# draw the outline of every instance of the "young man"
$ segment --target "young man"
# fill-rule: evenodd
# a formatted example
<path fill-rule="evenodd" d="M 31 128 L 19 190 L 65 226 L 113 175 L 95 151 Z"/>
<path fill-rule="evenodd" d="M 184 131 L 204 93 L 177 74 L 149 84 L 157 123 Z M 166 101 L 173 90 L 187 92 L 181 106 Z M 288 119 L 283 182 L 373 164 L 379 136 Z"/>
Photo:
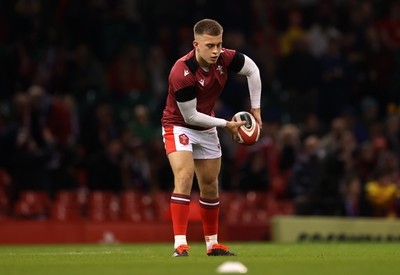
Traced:
<path fill-rule="evenodd" d="M 219 244 L 217 239 L 219 210 L 218 179 L 221 163 L 221 151 L 216 127 L 226 128 L 230 133 L 233 140 L 236 140 L 238 127 L 246 123 L 229 121 L 215 117 L 213 108 L 226 83 L 228 72 L 232 72 L 247 76 L 251 105 L 251 111 L 261 128 L 262 122 L 260 113 L 261 83 L 258 67 L 250 58 L 234 50 L 222 48 L 222 42 L 223 28 L 217 21 L 209 19 L 203 19 L 194 25 L 194 49 L 175 63 L 170 72 L 168 96 L 162 119 L 163 141 L 174 176 L 174 188 L 170 203 L 175 243 L 173 256 L 188 256 L 189 248 L 186 237 L 189 212 L 190 197 L 194 175 L 196 174 L 200 191 L 200 209 L 208 256 L 235 256 L 227 247 Z"/>

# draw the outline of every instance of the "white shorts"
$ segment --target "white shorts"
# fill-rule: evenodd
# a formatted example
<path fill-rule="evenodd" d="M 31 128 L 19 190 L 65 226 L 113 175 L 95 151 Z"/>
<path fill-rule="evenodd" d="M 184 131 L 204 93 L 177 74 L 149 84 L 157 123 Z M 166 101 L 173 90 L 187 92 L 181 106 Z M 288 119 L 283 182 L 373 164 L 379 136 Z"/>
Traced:
<path fill-rule="evenodd" d="M 194 159 L 213 159 L 221 157 L 222 155 L 219 139 L 216 128 L 215 127 L 210 129 L 201 131 L 179 126 L 174 126 L 167 128 L 162 127 L 162 132 L 165 149 L 167 154 L 177 151 L 192 151 Z"/>

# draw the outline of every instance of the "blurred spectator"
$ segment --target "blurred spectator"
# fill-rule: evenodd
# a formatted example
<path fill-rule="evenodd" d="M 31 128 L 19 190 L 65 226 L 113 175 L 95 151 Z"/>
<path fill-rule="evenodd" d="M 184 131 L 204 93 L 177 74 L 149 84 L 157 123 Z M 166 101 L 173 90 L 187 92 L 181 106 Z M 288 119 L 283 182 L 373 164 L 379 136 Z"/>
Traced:
<path fill-rule="evenodd" d="M 152 189 L 151 183 L 151 166 L 148 154 L 147 149 L 139 140 L 138 142 L 131 144 L 123 158 L 122 163 L 123 181 L 124 189 L 129 190 L 143 191 L 147 192 Z"/>
<path fill-rule="evenodd" d="M 225 108 L 229 108 L 232 115 L 238 111 L 248 109 L 248 90 L 246 77 L 242 75 L 236 74 L 228 74 L 228 80 L 219 100 L 224 104 Z M 234 48 L 238 50 L 244 50 L 246 44 L 245 43 L 246 39 L 244 33 L 237 31 L 228 31 L 224 36 L 224 45 L 229 48 Z"/>
<path fill-rule="evenodd" d="M 29 122 L 30 108 L 29 97 L 25 94 L 27 93 L 19 92 L 14 95 L 10 108 L 11 118 L 7 125 L 3 126 L 5 127 L 0 130 L 0 163 L 2 164 L 7 162 L 7 158 L 20 143 L 25 142 L 28 136 L 29 130 Z"/>
<path fill-rule="evenodd" d="M 245 166 L 249 156 L 253 153 L 251 152 L 256 150 L 260 151 L 265 155 L 263 157 L 270 181 L 276 176 L 281 176 L 280 166 L 281 148 L 281 144 L 283 147 L 283 142 L 278 142 L 280 135 L 279 133 L 281 124 L 277 121 L 270 121 L 267 127 L 263 127 L 261 131 L 259 140 L 256 145 L 250 146 L 243 146 L 235 144 L 235 151 L 232 157 L 233 167 L 231 172 L 232 180 L 230 187 L 234 189 L 238 187 L 238 181 L 240 177 L 236 171 L 239 171 L 240 167 L 244 167 Z M 225 144 L 232 141 L 227 138 Z M 268 184 L 270 187 L 272 185 Z"/>
<path fill-rule="evenodd" d="M 300 132 L 297 126 L 292 124 L 286 124 L 281 127 L 277 143 L 280 149 L 280 153 L 279 170 L 281 174 L 286 174 L 290 173 L 294 165 L 297 160 L 297 155 L 299 151 L 300 147 Z"/>
<path fill-rule="evenodd" d="M 342 48 L 345 56 L 354 71 L 354 77 L 352 80 L 353 83 L 350 88 L 349 101 L 350 99 L 351 104 L 357 103 L 365 93 L 363 84 L 367 76 L 365 70 L 365 53 L 367 48 L 366 37 L 366 29 L 371 24 L 373 15 L 373 9 L 371 1 L 356 1 L 353 3 L 349 4 L 348 17 L 345 30 L 343 31 L 342 44 Z"/>
<path fill-rule="evenodd" d="M 20 192 L 24 190 L 40 190 L 50 192 L 52 187 L 51 184 L 50 164 L 53 156 L 53 152 L 55 144 L 55 140 L 50 130 L 47 128 L 42 129 L 40 147 L 30 130 L 30 99 L 28 95 L 24 93 L 19 93 L 15 95 L 12 108 L 14 116 L 14 121 L 5 128 L 1 135 L 0 150 L 0 154 L 5 168 L 12 179 L 12 196 L 11 201 L 17 200 Z"/>
<path fill-rule="evenodd" d="M 359 144 L 356 139 L 353 132 L 349 130 L 346 130 L 341 136 L 338 146 L 336 155 L 338 159 L 338 161 L 341 161 L 343 165 L 343 173 L 346 175 L 350 173 L 354 173 L 355 169 L 355 160 L 358 152 Z"/>
<path fill-rule="evenodd" d="M 144 144 L 148 144 L 152 142 L 155 136 L 155 131 L 154 127 L 151 123 L 150 113 L 148 107 L 144 105 L 138 105 L 133 107 L 132 115 L 132 119 L 129 121 L 128 126 L 130 130 L 131 130 L 133 134 L 140 142 Z"/>
<path fill-rule="evenodd" d="M 300 139 L 302 143 L 308 136 L 314 135 L 320 138 L 324 135 L 325 131 L 321 122 L 319 118 L 315 112 L 311 112 L 311 113 L 306 114 L 303 122 L 299 123 L 301 137 L 300 138 Z"/>
<path fill-rule="evenodd" d="M 69 141 L 70 144 L 76 146 L 78 141 L 80 137 L 80 114 L 78 109 L 79 107 L 74 97 L 68 94 L 65 94 L 61 99 L 63 104 L 67 110 L 69 114 L 69 118 L 71 127 L 71 133 Z"/>
<path fill-rule="evenodd" d="M 10 75 L 14 80 L 14 83 L 12 83 L 10 88 L 15 88 L 18 90 L 26 90 L 31 84 L 37 71 L 37 63 L 31 55 L 30 51 L 31 51 L 23 41 L 15 41 L 13 45 L 13 51 L 11 55 L 16 62 L 9 64 L 9 68 L 11 72 Z"/>
<path fill-rule="evenodd" d="M 316 104 L 315 100 L 317 93 L 317 84 L 316 80 L 318 76 L 318 71 L 317 60 L 311 55 L 309 42 L 306 36 L 304 36 L 292 42 L 292 50 L 286 55 L 283 58 L 280 62 L 280 76 L 282 83 L 282 87 L 287 94 L 288 98 L 287 101 L 289 113 L 291 116 L 291 121 L 296 122 L 304 121 L 304 110 L 311 112 L 316 112 Z"/>
<path fill-rule="evenodd" d="M 389 115 L 386 120 L 385 123 L 385 137 L 387 138 L 388 144 L 388 148 L 392 151 L 398 155 L 400 155 L 400 114 L 395 114 L 397 115 Z"/>
<path fill-rule="evenodd" d="M 357 154 L 355 163 L 356 171 L 360 177 L 363 183 L 364 182 L 368 180 L 369 180 L 371 175 L 372 171 L 374 171 L 377 164 L 377 156 L 376 156 L 374 148 L 370 141 L 368 141 L 361 144 L 359 150 Z"/>
<path fill-rule="evenodd" d="M 149 77 L 148 80 L 149 84 L 149 88 L 151 95 L 151 99 L 155 104 L 148 106 L 152 115 L 152 121 L 159 123 L 161 116 L 161 112 L 158 111 L 164 107 L 164 102 L 167 91 L 168 90 L 167 83 L 169 71 L 169 65 L 167 59 L 166 54 L 163 50 L 159 45 L 151 46 L 146 62 L 147 73 Z"/>
<path fill-rule="evenodd" d="M 308 36 L 311 54 L 315 57 L 320 57 L 325 54 L 327 51 L 330 38 L 340 37 L 342 35 L 337 28 L 328 21 L 329 19 L 325 17 L 322 17 L 312 25 L 308 33 Z"/>
<path fill-rule="evenodd" d="M 303 27 L 303 15 L 301 9 L 294 9 L 289 11 L 288 12 L 288 25 L 286 29 L 280 37 L 280 46 L 281 50 L 280 51 L 283 56 L 289 55 L 293 50 L 294 44 L 305 37 L 306 33 Z"/>
<path fill-rule="evenodd" d="M 398 31 L 400 27 L 400 1 L 393 1 L 389 5 L 388 12 L 388 16 L 385 17 L 377 22 L 377 26 L 380 34 L 385 45 L 390 49 L 399 49 L 400 45 L 400 35 Z"/>
<path fill-rule="evenodd" d="M 289 181 L 289 188 L 290 194 L 293 199 L 295 206 L 296 215 L 310 215 L 318 213 L 319 210 L 318 203 L 319 198 L 317 193 L 318 183 L 318 179 L 317 177 L 321 170 L 319 160 L 323 155 L 318 155 L 320 148 L 320 139 L 315 136 L 310 136 L 304 140 L 304 153 L 294 167 L 292 176 Z"/>
<path fill-rule="evenodd" d="M 332 153 L 337 151 L 339 148 L 343 134 L 347 131 L 347 127 L 346 122 L 343 118 L 339 117 L 335 117 L 331 122 L 330 125 L 330 129 L 321 139 L 321 145 L 328 153 Z"/>
<path fill-rule="evenodd" d="M 66 81 L 64 89 L 75 97 L 82 104 L 88 91 L 90 90 L 95 92 L 97 98 L 101 98 L 105 93 L 106 86 L 104 65 L 97 59 L 89 45 L 81 43 L 73 50 L 67 63 L 68 69 L 66 75 Z"/>
<path fill-rule="evenodd" d="M 108 143 L 112 140 L 117 139 L 120 135 L 120 129 L 119 124 L 116 119 L 113 112 L 112 106 L 108 103 L 99 103 L 93 110 L 89 110 L 85 117 L 82 118 L 80 128 L 81 135 L 80 141 L 87 155 L 96 152 L 103 150 Z"/>
<path fill-rule="evenodd" d="M 365 57 L 365 62 L 363 70 L 366 75 L 361 87 L 365 94 L 366 95 L 377 99 L 380 106 L 385 106 L 389 103 L 394 101 L 396 97 L 392 95 L 394 92 L 391 87 L 395 65 L 395 57 L 394 52 L 384 45 L 379 31 L 377 27 L 371 24 L 370 26 L 365 29 L 366 35 L 366 49 L 364 53 Z"/>
<path fill-rule="evenodd" d="M 129 92 L 133 92 L 137 93 L 144 92 L 148 89 L 148 84 L 147 74 L 145 68 L 142 64 L 144 64 L 143 59 L 143 54 L 140 48 L 136 45 L 132 44 L 133 45 L 128 44 L 123 46 L 118 56 L 112 61 L 110 65 L 107 69 L 107 79 L 108 87 L 113 94 L 117 97 L 120 97 L 129 94 Z"/>
<path fill-rule="evenodd" d="M 29 97 L 31 107 L 29 124 L 32 137 L 40 148 L 44 141 L 44 131 L 49 131 L 57 143 L 65 145 L 71 141 L 72 135 L 72 129 L 69 111 L 68 110 L 61 100 L 56 97 L 49 95 L 41 85 L 32 85 L 28 90 Z"/>
<path fill-rule="evenodd" d="M 254 150 L 248 155 L 247 160 L 241 168 L 240 166 L 239 175 L 239 190 L 246 192 L 251 190 L 260 191 L 265 191 L 269 189 L 269 177 L 267 167 L 265 164 L 264 156 L 262 151 Z"/>
<path fill-rule="evenodd" d="M 342 111 L 349 103 L 349 95 L 351 92 L 351 84 L 354 77 L 353 69 L 348 61 L 342 53 L 341 39 L 337 38 L 330 38 L 327 51 L 319 60 L 319 80 L 317 102 L 318 114 L 323 122 L 328 123 L 335 117 L 339 115 Z"/>
<path fill-rule="evenodd" d="M 378 161 L 377 168 L 382 169 L 386 169 L 390 177 L 391 181 L 400 187 L 400 172 L 399 159 L 399 155 L 391 151 L 384 151 L 380 156 Z"/>
<path fill-rule="evenodd" d="M 11 195 L 15 199 L 20 189 L 31 188 L 54 192 L 60 189 L 77 187 L 77 181 L 92 187 L 117 190 L 122 188 L 171 190 L 173 179 L 163 148 L 159 126 L 169 69 L 182 50 L 192 47 L 191 21 L 206 14 L 219 16 L 228 3 L 231 17 L 223 19 L 227 27 L 224 43 L 256 56 L 263 81 L 263 114 L 265 123 L 258 143 L 252 147 L 237 146 L 223 130 L 220 134 L 221 146 L 226 147 L 219 181 L 222 189 L 234 191 L 266 188 L 278 199 L 292 195 L 299 213 L 331 215 L 366 216 L 373 214 L 366 186 L 367 182 L 377 181 L 373 171 L 384 168 L 389 170 L 391 181 L 399 186 L 400 125 L 399 120 L 400 55 L 399 47 L 400 1 L 264 1 L 258 0 L 215 3 L 211 1 L 112 1 L 1 1 L 0 25 L 0 167 L 9 176 L 6 182 L 16 190 Z M 239 76 L 230 79 L 217 109 L 227 120 L 238 110 L 248 110 L 248 101 L 243 101 L 245 79 Z"/>
<path fill-rule="evenodd" d="M 69 53 L 62 37 L 60 37 L 60 30 L 56 27 L 51 25 L 43 29 L 45 42 L 35 55 L 37 55 L 39 60 L 37 70 L 34 79 L 35 83 L 40 83 L 45 88 L 48 93 L 53 94 L 60 92 L 66 92 L 66 89 L 69 83 L 67 77 L 67 64 L 69 56 Z"/>
<path fill-rule="evenodd" d="M 304 140 L 304 154 L 294 166 L 292 175 L 290 179 L 289 186 L 290 195 L 292 196 L 295 204 L 296 214 L 301 215 L 338 215 L 341 213 L 342 205 L 339 186 L 343 176 L 342 166 L 335 154 L 328 154 L 321 146 L 319 137 L 314 136 L 310 136 Z"/>
<path fill-rule="evenodd" d="M 220 145 L 224 153 L 221 160 L 222 162 L 220 174 L 219 179 L 219 184 L 221 189 L 226 190 L 232 190 L 236 189 L 239 185 L 238 170 L 244 164 L 241 162 L 239 163 L 236 158 L 236 154 L 240 155 L 245 146 L 237 146 L 232 140 L 230 133 L 224 129 L 220 128 L 217 128 L 218 134 L 220 141 Z M 215 110 L 216 116 L 221 118 L 230 119 L 233 115 L 232 110 L 228 109 L 227 104 L 224 104 L 221 100 L 216 102 Z M 262 138 L 262 134 L 260 134 L 260 139 Z"/>
<path fill-rule="evenodd" d="M 379 108 L 376 100 L 370 97 L 366 97 L 361 101 L 360 106 L 360 110 L 358 118 L 351 111 L 346 113 L 344 117 L 346 118 L 347 122 L 351 124 L 349 126 L 354 133 L 360 143 L 367 141 L 372 133 L 371 130 L 379 130 L 375 127 L 379 127 Z"/>
<path fill-rule="evenodd" d="M 104 149 L 90 155 L 85 163 L 85 166 L 87 170 L 87 177 L 88 179 L 87 186 L 89 190 L 98 190 L 119 192 L 123 190 L 122 173 L 122 151 L 121 142 L 117 139 L 111 139 L 105 142 Z"/>
<path fill-rule="evenodd" d="M 390 173 L 385 168 L 377 170 L 373 180 L 370 181 L 365 185 L 367 198 L 370 203 L 372 207 L 372 211 L 373 216 L 378 217 L 391 217 L 396 216 L 395 203 L 396 202 L 397 188 L 396 184 L 391 180 Z"/>
<path fill-rule="evenodd" d="M 362 191 L 362 185 L 359 177 L 355 174 L 350 174 L 344 179 L 343 194 L 343 212 L 344 216 L 351 217 L 356 217 L 360 216 L 361 212 L 361 207 L 360 203 Z"/>
<path fill-rule="evenodd" d="M 161 139 L 156 139 L 152 144 L 148 153 L 149 160 L 150 164 L 150 171 L 151 185 L 154 190 L 152 191 L 156 191 L 158 190 L 171 192 L 173 188 L 174 184 L 174 178 L 172 170 L 170 168 L 167 157 L 165 153 L 164 144 Z M 224 185 L 224 190 L 226 190 L 225 187 Z"/>
<path fill-rule="evenodd" d="M 270 146 L 269 149 L 271 153 L 273 153 L 274 158 L 269 158 L 270 163 L 266 162 L 269 169 L 270 176 L 269 191 L 271 195 L 279 199 L 286 198 L 288 194 L 288 181 L 292 174 L 294 166 L 298 160 L 301 148 L 300 133 L 299 128 L 294 124 L 284 124 L 279 130 L 278 132 L 275 146 Z M 265 152 L 265 156 L 270 153 Z"/>
<path fill-rule="evenodd" d="M 72 123 L 70 111 L 59 98 L 47 94 L 43 87 L 36 85 L 32 85 L 28 91 L 31 105 L 30 124 L 30 134 L 37 145 L 39 150 L 44 148 L 47 152 L 46 156 L 49 158 L 46 167 L 50 176 L 49 191 L 53 195 L 57 190 L 64 189 L 76 188 L 77 184 L 74 177 L 73 164 L 74 166 L 74 150 L 69 146 L 73 146 L 74 138 L 72 130 Z"/>

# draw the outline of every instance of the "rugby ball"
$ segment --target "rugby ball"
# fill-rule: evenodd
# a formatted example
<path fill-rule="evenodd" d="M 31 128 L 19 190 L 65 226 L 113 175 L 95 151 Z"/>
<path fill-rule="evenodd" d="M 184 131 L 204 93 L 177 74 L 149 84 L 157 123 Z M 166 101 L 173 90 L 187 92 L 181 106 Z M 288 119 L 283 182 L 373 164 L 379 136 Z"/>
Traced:
<path fill-rule="evenodd" d="M 246 121 L 246 124 L 243 125 L 238 128 L 238 138 L 237 143 L 245 145 L 251 145 L 257 142 L 259 138 L 260 134 L 260 128 L 254 117 L 251 113 L 244 111 L 240 111 L 233 116 L 232 120 L 235 121 Z"/>

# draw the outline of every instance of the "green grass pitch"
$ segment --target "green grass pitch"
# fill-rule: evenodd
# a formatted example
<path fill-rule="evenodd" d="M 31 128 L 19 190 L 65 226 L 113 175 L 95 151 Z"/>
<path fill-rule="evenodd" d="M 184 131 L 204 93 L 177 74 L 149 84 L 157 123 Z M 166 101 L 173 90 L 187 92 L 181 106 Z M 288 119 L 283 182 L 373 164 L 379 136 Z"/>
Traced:
<path fill-rule="evenodd" d="M 265 242 L 261 243 L 228 243 L 231 250 L 237 253 L 238 257 L 209 257 L 205 255 L 205 245 L 201 243 L 190 244 L 190 257 L 172 258 L 172 244 L 129 244 L 107 245 L 43 245 L 21 246 L 0 246 L 0 274 L 8 275 L 15 274 L 54 274 L 58 275 L 67 274 L 93 274 L 97 275 L 106 274 L 133 274 L 137 275 L 156 274 L 183 274 L 187 275 L 208 274 L 217 274 L 216 270 L 219 265 L 226 261 L 237 261 L 243 263 L 248 269 L 247 274 L 274 275 L 304 274 L 309 275 L 315 274 L 322 275 L 337 274 L 341 275 L 352 274 L 373 275 L 400 274 L 400 243 L 351 243 L 279 244 Z"/>

